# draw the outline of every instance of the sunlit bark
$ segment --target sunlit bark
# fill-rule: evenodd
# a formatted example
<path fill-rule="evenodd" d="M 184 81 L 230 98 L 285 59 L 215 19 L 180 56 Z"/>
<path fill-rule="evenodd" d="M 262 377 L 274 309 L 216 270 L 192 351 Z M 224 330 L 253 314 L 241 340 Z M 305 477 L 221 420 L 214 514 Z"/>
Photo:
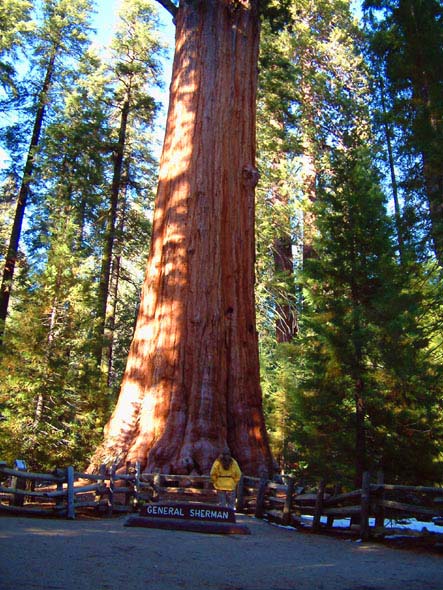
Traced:
<path fill-rule="evenodd" d="M 176 15 L 176 46 L 165 140 L 162 154 L 151 247 L 139 315 L 117 406 L 106 428 L 104 443 L 94 456 L 93 465 L 117 460 L 121 463 L 140 460 L 145 470 L 159 468 L 164 472 L 187 473 L 207 473 L 217 453 L 227 442 L 244 472 L 254 474 L 271 471 L 271 460 L 262 413 L 254 298 L 254 190 L 258 177 L 255 167 L 255 105 L 259 24 L 256 1 L 207 0 L 203 3 L 182 1 Z"/>

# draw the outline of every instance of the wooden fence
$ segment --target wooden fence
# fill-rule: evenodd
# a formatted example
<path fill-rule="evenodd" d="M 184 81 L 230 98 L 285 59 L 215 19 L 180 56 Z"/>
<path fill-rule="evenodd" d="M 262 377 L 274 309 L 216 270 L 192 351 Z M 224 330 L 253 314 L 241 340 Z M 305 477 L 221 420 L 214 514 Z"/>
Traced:
<path fill-rule="evenodd" d="M 268 519 L 284 525 L 299 526 L 306 521 L 301 517 L 310 516 L 311 527 L 315 531 L 332 529 L 335 520 L 350 519 L 349 527 L 353 522 L 361 539 L 367 539 L 371 536 L 383 536 L 389 531 L 385 526 L 386 521 L 401 521 L 414 518 L 421 521 L 433 522 L 443 527 L 443 488 L 385 484 L 379 475 L 377 483 L 371 483 L 369 473 L 364 473 L 362 488 L 341 494 L 337 485 L 333 490 L 328 489 L 325 482 L 321 481 L 315 489 L 307 489 L 296 485 L 295 481 L 288 477 L 285 485 L 278 484 L 264 480 L 255 480 L 256 490 L 254 512 L 255 516 Z"/>
<path fill-rule="evenodd" d="M 139 465 L 128 465 L 125 473 L 118 473 L 114 466 L 108 470 L 103 465 L 98 474 L 91 474 L 75 471 L 73 467 L 55 470 L 51 473 L 36 473 L 27 471 L 20 463 L 10 468 L 4 462 L 0 462 L 0 512 L 16 514 L 44 516 L 61 516 L 72 520 L 79 511 L 94 509 L 97 513 L 108 514 L 137 511 L 143 503 L 161 500 L 165 501 L 190 500 L 208 503 L 217 503 L 216 493 L 208 476 L 190 476 L 166 475 L 158 473 L 142 474 Z"/>
<path fill-rule="evenodd" d="M 88 474 L 75 471 L 73 467 L 57 469 L 51 474 L 33 473 L 25 470 L 19 461 L 12 469 L 0 461 L 0 512 L 19 514 L 54 515 L 72 519 L 83 510 L 93 510 L 99 514 L 108 514 L 137 511 L 145 502 L 167 501 L 193 501 L 216 504 L 217 497 L 208 476 L 169 475 L 158 473 L 141 473 L 139 465 L 128 465 L 125 473 L 117 473 L 115 468 L 107 469 L 103 466 L 98 474 Z M 369 474 L 365 473 L 362 488 L 344 493 L 336 486 L 331 490 L 323 480 L 316 487 L 306 488 L 289 477 L 284 478 L 284 483 L 243 476 L 238 488 L 237 511 L 249 514 L 288 526 L 306 526 L 304 517 L 309 516 L 311 529 L 318 532 L 332 528 L 336 519 L 351 519 L 362 539 L 386 533 L 384 526 L 387 520 L 399 520 L 413 518 L 428 521 L 434 520 L 443 525 L 443 488 L 385 484 L 379 476 L 376 483 L 371 483 Z"/>

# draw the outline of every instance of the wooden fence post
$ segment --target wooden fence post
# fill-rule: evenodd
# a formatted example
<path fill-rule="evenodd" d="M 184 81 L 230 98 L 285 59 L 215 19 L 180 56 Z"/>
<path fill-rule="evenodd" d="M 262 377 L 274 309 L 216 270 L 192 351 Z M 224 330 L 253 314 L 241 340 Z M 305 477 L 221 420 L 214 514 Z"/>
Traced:
<path fill-rule="evenodd" d="M 13 489 L 20 490 L 26 490 L 26 479 L 17 476 L 13 476 L 11 481 L 11 485 Z M 14 494 L 13 499 L 13 506 L 20 507 L 24 505 L 25 497 L 23 494 Z M 24 460 L 16 459 L 14 463 L 14 469 L 25 472 L 28 468 Z"/>
<path fill-rule="evenodd" d="M 75 505 L 74 500 L 75 502 L 74 487 L 74 468 L 71 466 L 66 468 L 67 492 L 67 519 L 75 519 Z"/>
<path fill-rule="evenodd" d="M 267 479 L 265 478 L 261 478 L 259 484 L 257 495 L 255 514 L 255 518 L 263 518 L 264 513 L 265 493 L 266 495 Z"/>
<path fill-rule="evenodd" d="M 131 498 L 133 498 L 135 494 L 131 494 L 129 491 L 126 491 L 124 497 L 125 506 L 129 506 L 131 502 Z M 126 461 L 126 464 L 125 475 L 130 475 L 134 473 L 134 467 L 133 469 L 132 464 L 130 461 Z M 126 490 L 129 490 L 132 483 L 132 491 L 134 491 L 134 483 L 130 481 L 132 480 L 126 479 L 125 480 L 125 486 Z"/>
<path fill-rule="evenodd" d="M 283 510 L 282 523 L 286 526 L 290 524 L 291 520 L 292 498 L 293 493 L 295 484 L 295 481 L 293 477 L 289 477 L 287 483 L 287 488 L 285 500 Z"/>
<path fill-rule="evenodd" d="M 130 504 L 131 498 L 134 495 L 127 491 L 126 491 L 124 497 L 124 505 L 127 506 Z M 131 462 L 127 461 L 126 464 L 125 474 L 130 475 L 133 470 Z M 125 479 L 125 486 L 126 490 L 130 490 L 130 486 L 132 482 L 131 483 L 129 479 Z M 134 486 L 133 484 L 133 488 L 134 490 Z"/>
<path fill-rule="evenodd" d="M 106 473 L 106 466 L 105 464 L 101 464 L 99 468 L 99 473 L 100 479 L 96 481 L 99 487 L 100 485 L 100 489 L 105 487 Z M 102 499 L 104 495 L 101 491 L 96 491 L 95 494 L 95 500 L 97 503 L 97 510 L 100 510 L 101 504 Z M 106 501 L 108 501 L 108 496 L 106 492 Z"/>
<path fill-rule="evenodd" d="M 157 498 L 160 501 L 163 494 L 163 489 L 162 491 L 163 483 L 163 479 L 161 475 L 160 469 L 156 468 L 153 473 L 154 473 L 153 478 L 153 496 Z"/>
<path fill-rule="evenodd" d="M 313 531 L 317 531 L 320 529 L 321 519 L 322 514 L 323 510 L 324 492 L 325 488 L 325 481 L 323 478 L 320 482 L 316 500 L 315 510 L 312 527 Z"/>
<path fill-rule="evenodd" d="M 68 479 L 66 479 L 66 471 L 60 468 L 56 468 L 53 472 L 54 475 L 60 478 L 58 482 L 57 480 L 56 486 L 57 492 L 62 492 L 63 490 L 63 482 Z M 56 497 L 55 502 L 56 507 L 59 508 L 64 504 L 64 496 L 61 495 Z"/>
<path fill-rule="evenodd" d="M 116 464 L 113 464 L 110 471 L 110 476 L 109 491 L 110 489 L 109 498 L 109 507 L 108 511 L 111 515 L 113 511 L 114 502 L 115 486 Z"/>
<path fill-rule="evenodd" d="M 242 475 L 238 484 L 237 491 L 237 493 L 236 508 L 238 512 L 242 512 L 244 509 L 244 476 Z"/>
<path fill-rule="evenodd" d="M 135 469 L 134 494 L 134 505 L 135 509 L 139 509 L 140 498 L 140 494 L 141 488 L 140 489 L 141 469 L 141 462 L 137 460 L 136 464 Z"/>
<path fill-rule="evenodd" d="M 382 502 L 384 499 L 384 487 L 377 491 L 376 498 L 376 513 L 375 526 L 382 528 L 384 527 L 385 514 L 385 510 Z M 384 474 L 381 470 L 377 474 L 377 484 L 383 486 L 384 482 Z"/>
<path fill-rule="evenodd" d="M 370 500 L 370 476 L 369 472 L 364 472 L 362 478 L 361 501 L 361 507 L 360 530 L 360 535 L 363 540 L 367 540 L 369 536 L 369 522 Z"/>
<path fill-rule="evenodd" d="M 106 475 L 106 466 L 105 464 L 101 464 L 99 470 L 100 479 L 98 480 L 98 484 L 102 486 L 105 485 Z"/>

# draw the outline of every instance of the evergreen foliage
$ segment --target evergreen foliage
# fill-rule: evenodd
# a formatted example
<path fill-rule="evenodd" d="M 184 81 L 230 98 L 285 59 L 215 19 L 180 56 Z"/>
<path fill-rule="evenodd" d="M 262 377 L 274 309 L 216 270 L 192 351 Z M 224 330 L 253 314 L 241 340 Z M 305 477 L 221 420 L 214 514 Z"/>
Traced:
<path fill-rule="evenodd" d="M 401 193 L 404 203 L 405 231 L 415 234 L 418 248 L 417 255 L 428 258 L 430 249 L 442 266 L 443 208 L 443 171 L 442 167 L 443 155 L 443 79 L 441 65 L 443 57 L 443 9 L 441 3 L 435 0 L 388 0 L 380 1 L 366 0 L 363 4 L 365 9 L 366 25 L 375 73 L 383 83 L 386 106 L 383 116 L 393 128 L 395 159 Z"/>
<path fill-rule="evenodd" d="M 19 190 L 16 198 L 15 211 L 5 258 L 0 289 L 0 341 L 2 341 L 7 317 L 17 258 L 19 251 L 25 217 L 30 198 L 32 184 L 38 158 L 38 153 L 50 111 L 49 104 L 56 102 L 58 97 L 55 91 L 57 82 L 68 81 L 77 57 L 84 47 L 87 39 L 88 23 L 92 8 L 90 0 L 76 0 L 72 2 L 65 0 L 54 1 L 47 0 L 42 3 L 42 17 L 33 39 L 31 66 L 35 67 L 37 71 L 36 77 L 31 79 L 35 86 L 31 93 L 24 92 L 20 99 L 24 100 L 29 110 L 26 119 L 29 128 L 25 149 L 15 166 L 20 166 L 23 160 L 23 167 L 20 173 Z M 20 144 L 15 151 L 20 152 Z"/>
<path fill-rule="evenodd" d="M 3 0 L 0 6 L 0 86 L 4 89 L 6 93 L 16 92 L 16 62 L 17 56 L 19 56 L 27 37 L 31 32 L 33 28 L 33 24 L 31 18 L 31 10 L 34 2 L 27 0 Z"/>
<path fill-rule="evenodd" d="M 327 473 L 331 478 L 338 472 L 357 475 L 357 485 L 364 470 L 384 470 L 389 481 L 432 482 L 438 479 L 442 467 L 437 461 L 441 422 L 439 407 L 442 392 L 440 369 L 429 349 L 420 320 L 424 299 L 397 264 L 391 242 L 391 229 L 383 205 L 384 198 L 366 146 L 360 143 L 335 154 L 331 166 L 333 177 L 325 179 L 317 207 L 319 234 L 316 244 L 317 258 L 310 260 L 305 269 L 305 303 L 303 345 L 303 365 L 299 377 L 298 416 L 305 424 L 297 434 L 303 455 L 308 455 L 317 474 Z M 351 470 L 350 456 L 355 456 L 355 470 Z M 335 457 L 332 466 L 329 461 L 331 455 Z"/>
<path fill-rule="evenodd" d="M 415 484 L 442 483 L 443 296 L 441 276 L 442 194 L 442 7 L 436 0 L 365 0 L 363 27 L 352 17 L 349 0 L 271 0 L 260 2 L 262 29 L 259 76 L 258 129 L 260 182 L 257 191 L 257 307 L 265 414 L 275 457 L 281 469 L 308 478 L 324 478 L 358 486 L 364 469 L 385 471 L 385 481 Z M 150 234 L 153 193 L 156 180 L 154 125 L 158 107 L 152 95 L 160 77 L 157 4 L 176 14 L 178 1 L 126 0 L 106 59 L 91 48 L 90 23 L 92 0 L 4 0 L 0 7 L 0 104 L 2 115 L 0 145 L 7 157 L 0 188 L 0 246 L 7 254 L 19 188 L 25 184 L 27 199 L 3 346 L 0 350 L 0 460 L 26 459 L 30 467 L 40 470 L 73 463 L 81 469 L 96 446 L 118 390 L 133 330 Z M 37 142 L 29 142 L 38 116 L 42 115 Z"/>

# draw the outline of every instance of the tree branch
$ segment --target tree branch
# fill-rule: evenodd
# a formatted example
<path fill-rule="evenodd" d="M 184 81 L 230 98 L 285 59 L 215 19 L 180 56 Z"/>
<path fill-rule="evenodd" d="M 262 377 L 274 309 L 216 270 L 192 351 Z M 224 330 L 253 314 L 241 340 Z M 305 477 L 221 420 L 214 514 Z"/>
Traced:
<path fill-rule="evenodd" d="M 158 0 L 156 1 L 160 4 L 175 18 L 177 13 L 178 7 L 171 1 L 173 0 Z"/>

